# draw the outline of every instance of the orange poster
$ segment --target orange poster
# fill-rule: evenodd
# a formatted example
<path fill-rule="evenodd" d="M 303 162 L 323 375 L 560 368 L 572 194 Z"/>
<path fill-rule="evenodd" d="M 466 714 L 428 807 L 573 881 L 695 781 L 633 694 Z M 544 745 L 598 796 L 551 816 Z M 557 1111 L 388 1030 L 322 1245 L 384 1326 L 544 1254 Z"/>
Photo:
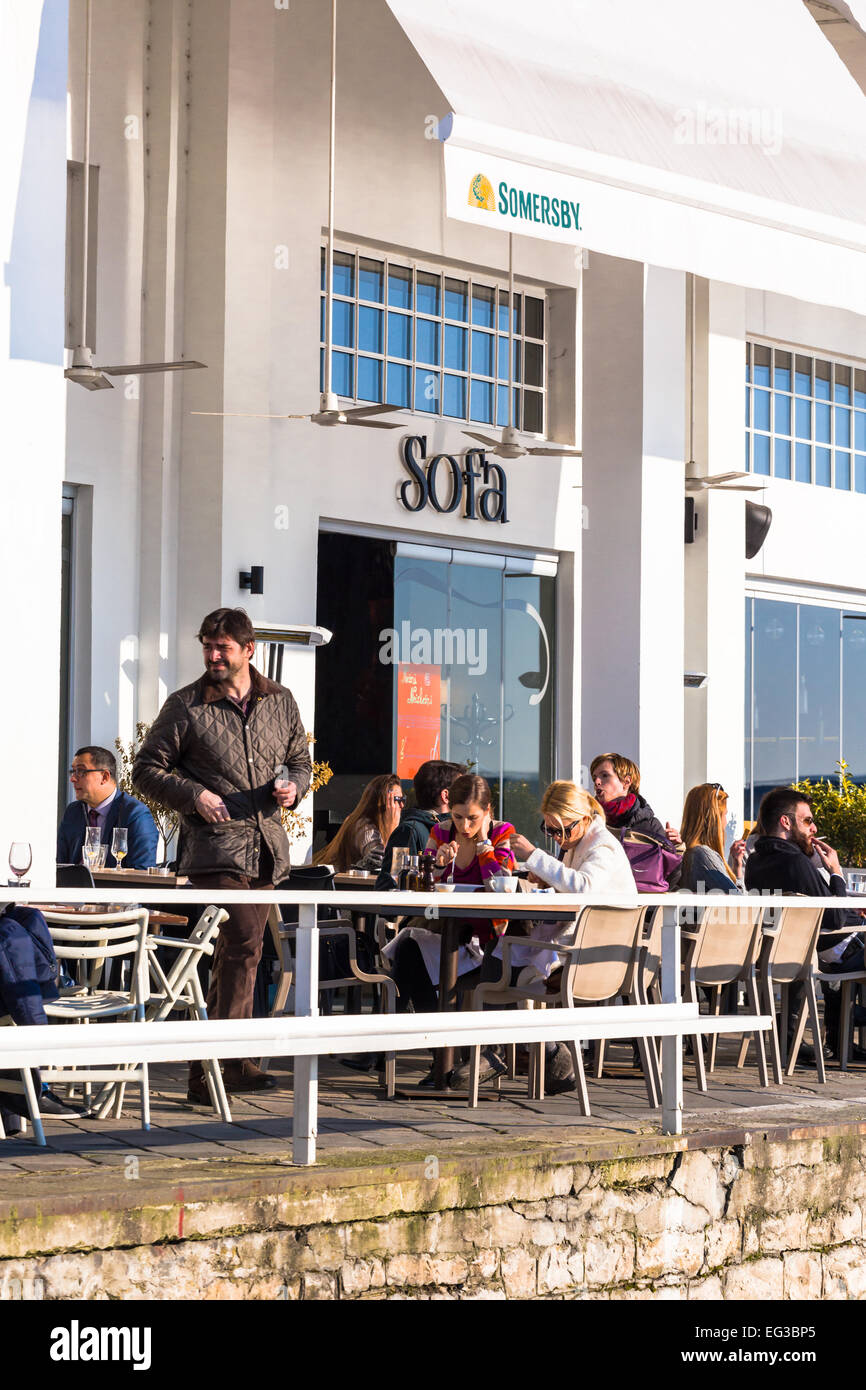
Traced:
<path fill-rule="evenodd" d="M 402 779 L 411 779 L 423 761 L 440 758 L 440 667 L 425 665 L 398 664 L 397 669 L 397 758 L 396 775 Z"/>

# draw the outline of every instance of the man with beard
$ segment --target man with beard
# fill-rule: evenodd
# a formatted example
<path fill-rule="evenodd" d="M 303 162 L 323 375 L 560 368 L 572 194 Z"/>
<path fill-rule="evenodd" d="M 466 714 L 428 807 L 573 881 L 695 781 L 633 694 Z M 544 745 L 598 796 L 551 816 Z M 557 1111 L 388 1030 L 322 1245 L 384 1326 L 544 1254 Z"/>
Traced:
<path fill-rule="evenodd" d="M 290 866 L 289 843 L 281 822 L 281 808 L 294 806 L 307 792 L 311 777 L 311 760 L 297 705 L 290 691 L 262 676 L 250 663 L 254 648 L 254 628 L 244 609 L 219 608 L 204 618 L 198 634 L 206 666 L 203 677 L 167 698 L 132 766 L 134 785 L 147 796 L 181 812 L 178 872 L 187 873 L 194 887 L 206 889 L 268 889 L 288 876 Z M 209 1017 L 251 1018 L 256 973 L 268 914 L 267 905 L 233 905 L 217 939 L 207 1004 Z M 274 1087 L 274 1079 L 247 1059 L 225 1063 L 225 1085 L 229 1091 L 251 1091 Z M 188 1100 L 210 1104 L 201 1064 L 191 1063 Z"/>
<path fill-rule="evenodd" d="M 761 802 L 759 819 L 765 830 L 746 862 L 745 881 L 747 889 L 822 897 L 845 898 L 847 891 L 837 853 L 819 837 L 810 798 L 795 789 L 782 787 L 770 791 Z M 863 939 L 855 932 L 862 925 L 859 912 L 848 910 L 825 913 L 823 925 L 828 931 L 851 926 L 851 934 L 845 938 L 825 933 L 818 938 L 818 961 L 822 973 L 843 973 L 864 969 Z M 834 1059 L 838 1059 L 840 993 L 824 986 L 825 1024 L 828 1049 Z M 789 1045 L 802 995 L 802 986 L 792 987 L 789 1014 Z M 866 1061 L 866 1053 L 854 1047 L 854 1061 Z M 808 1057 L 808 1049 L 801 1049 L 801 1056 Z"/>

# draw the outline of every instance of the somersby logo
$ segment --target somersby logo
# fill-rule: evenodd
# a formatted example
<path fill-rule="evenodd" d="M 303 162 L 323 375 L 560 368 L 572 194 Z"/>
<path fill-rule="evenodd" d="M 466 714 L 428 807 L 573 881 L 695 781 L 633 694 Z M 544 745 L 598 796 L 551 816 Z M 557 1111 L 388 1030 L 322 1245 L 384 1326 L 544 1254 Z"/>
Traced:
<path fill-rule="evenodd" d="M 482 173 L 477 173 L 470 181 L 468 200 L 469 206 L 527 222 L 580 232 L 580 203 L 556 196 L 527 191 L 501 181 L 495 193 L 491 181 Z"/>
<path fill-rule="evenodd" d="M 151 1368 L 151 1328 L 144 1327 L 81 1326 L 77 1320 L 72 1320 L 68 1327 L 55 1327 L 51 1333 L 50 1358 L 55 1361 L 119 1361 L 132 1362 L 134 1371 L 145 1371 Z"/>

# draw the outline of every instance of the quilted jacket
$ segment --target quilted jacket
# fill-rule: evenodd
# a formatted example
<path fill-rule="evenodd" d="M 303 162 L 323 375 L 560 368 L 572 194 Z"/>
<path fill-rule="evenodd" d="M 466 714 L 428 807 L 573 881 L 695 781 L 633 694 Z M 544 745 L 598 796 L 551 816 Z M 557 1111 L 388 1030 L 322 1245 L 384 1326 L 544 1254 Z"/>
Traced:
<path fill-rule="evenodd" d="M 278 770 L 297 784 L 297 804 L 308 791 L 311 778 L 311 759 L 297 704 L 289 690 L 265 678 L 251 666 L 252 692 L 246 714 L 205 677 L 171 695 L 164 704 L 135 759 L 132 776 L 137 791 L 178 811 L 181 816 L 179 871 L 195 873 L 221 871 L 257 877 L 262 837 L 273 855 L 275 883 L 287 876 L 290 867 L 289 844 L 272 790 Z M 196 810 L 195 801 L 204 789 L 221 796 L 231 819 L 218 823 L 205 823 Z"/>

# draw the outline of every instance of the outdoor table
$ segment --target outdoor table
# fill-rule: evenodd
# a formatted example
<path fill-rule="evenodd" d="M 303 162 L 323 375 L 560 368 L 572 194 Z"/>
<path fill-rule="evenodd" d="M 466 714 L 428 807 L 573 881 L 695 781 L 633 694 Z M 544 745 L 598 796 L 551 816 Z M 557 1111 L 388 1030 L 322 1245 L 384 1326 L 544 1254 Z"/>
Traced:
<path fill-rule="evenodd" d="M 173 888 L 191 885 L 186 875 L 168 874 L 151 874 L 145 869 L 102 868 L 92 871 L 95 884 L 101 886 L 134 887 L 141 886 Z"/>

